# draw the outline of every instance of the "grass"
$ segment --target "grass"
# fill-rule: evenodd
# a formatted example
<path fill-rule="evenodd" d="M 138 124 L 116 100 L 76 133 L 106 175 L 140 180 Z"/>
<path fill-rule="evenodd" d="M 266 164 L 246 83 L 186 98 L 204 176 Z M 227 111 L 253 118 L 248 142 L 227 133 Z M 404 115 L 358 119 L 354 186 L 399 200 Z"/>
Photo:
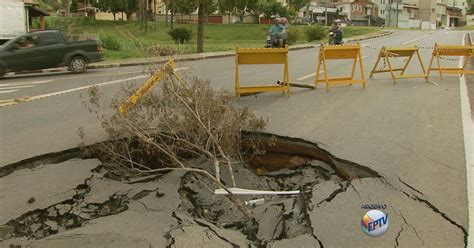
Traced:
<path fill-rule="evenodd" d="M 175 23 L 173 27 L 182 27 L 190 29 L 193 33 L 193 37 L 188 43 L 181 45 L 176 44 L 167 33 L 170 29 L 166 27 L 164 22 L 148 22 L 148 32 L 145 33 L 140 27 L 139 22 L 123 21 L 111 21 L 93 20 L 82 18 L 66 18 L 52 17 L 47 19 L 47 27 L 61 29 L 70 34 L 85 34 L 99 36 L 102 34 L 106 34 L 118 37 L 121 45 L 121 50 L 115 51 L 104 49 L 104 53 L 106 60 L 115 60 L 146 57 L 147 56 L 140 47 L 158 46 L 156 45 L 171 47 L 177 50 L 181 53 L 192 53 L 196 52 L 196 36 L 197 24 L 179 24 Z M 205 41 L 204 46 L 205 52 L 227 51 L 234 50 L 236 46 L 243 47 L 263 47 L 266 33 L 270 25 L 244 24 L 206 24 L 204 30 Z M 343 36 L 348 37 L 367 34 L 379 31 L 381 28 L 363 27 L 345 27 Z M 298 30 L 298 35 L 297 44 L 307 43 L 303 31 L 305 26 L 292 26 L 289 28 Z"/>
<path fill-rule="evenodd" d="M 460 29 L 464 30 L 474 30 L 474 25 L 469 25 L 471 26 L 465 26 Z"/>

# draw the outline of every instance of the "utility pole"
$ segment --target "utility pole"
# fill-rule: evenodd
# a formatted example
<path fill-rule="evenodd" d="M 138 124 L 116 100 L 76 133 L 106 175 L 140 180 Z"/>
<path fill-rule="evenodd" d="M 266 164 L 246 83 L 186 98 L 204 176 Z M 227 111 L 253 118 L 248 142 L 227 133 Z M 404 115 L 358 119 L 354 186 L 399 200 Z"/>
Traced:
<path fill-rule="evenodd" d="M 397 1 L 396 6 L 396 12 L 397 10 L 396 15 L 396 26 L 398 29 L 399 25 L 398 21 L 399 17 L 399 0 L 395 0 Z"/>
<path fill-rule="evenodd" d="M 328 0 L 325 0 L 325 25 L 328 26 L 328 11 L 327 13 L 328 5 Z"/>
<path fill-rule="evenodd" d="M 389 4 L 389 19 L 388 17 L 389 21 L 388 26 L 391 27 L 392 26 L 391 23 L 392 25 L 391 20 L 391 12 L 392 0 L 388 0 Z"/>

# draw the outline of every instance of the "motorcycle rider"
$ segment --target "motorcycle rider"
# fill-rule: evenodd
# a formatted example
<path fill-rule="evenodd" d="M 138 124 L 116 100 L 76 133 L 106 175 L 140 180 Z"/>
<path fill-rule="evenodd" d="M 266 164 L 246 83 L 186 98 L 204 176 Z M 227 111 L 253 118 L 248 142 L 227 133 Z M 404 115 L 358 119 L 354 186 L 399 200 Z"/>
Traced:
<path fill-rule="evenodd" d="M 284 24 L 284 19 L 280 18 L 275 18 L 274 23 L 271 27 L 270 29 L 270 33 L 272 38 L 272 43 L 274 47 L 284 47 L 287 37 L 287 29 Z"/>
<path fill-rule="evenodd" d="M 341 20 L 337 19 L 333 22 L 332 28 L 331 26 L 330 32 L 333 33 L 332 38 L 331 36 L 332 41 L 331 44 L 335 44 L 338 45 L 342 44 L 343 37 L 343 33 Z"/>

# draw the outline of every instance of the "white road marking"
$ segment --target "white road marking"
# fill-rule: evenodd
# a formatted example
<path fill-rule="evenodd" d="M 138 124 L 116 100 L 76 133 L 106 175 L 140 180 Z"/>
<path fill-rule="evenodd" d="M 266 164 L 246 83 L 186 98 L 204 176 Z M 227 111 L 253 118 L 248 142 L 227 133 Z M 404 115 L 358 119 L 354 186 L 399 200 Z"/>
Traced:
<path fill-rule="evenodd" d="M 297 77 L 297 81 L 305 80 L 306 79 L 312 77 L 316 75 L 316 73 L 312 73 L 310 74 L 309 74 L 305 76 L 298 78 Z M 323 71 L 319 71 L 318 74 L 323 73 Z"/>
<path fill-rule="evenodd" d="M 35 85 L 23 85 L 19 86 L 0 86 L 0 90 L 16 89 L 20 89 L 25 88 L 35 87 Z"/>
<path fill-rule="evenodd" d="M 128 72 L 110 73 L 106 74 L 88 75 L 64 77 L 60 77 L 53 79 L 55 80 L 62 79 L 60 80 L 69 79 L 75 79 L 86 78 L 95 77 L 114 76 L 120 76 L 128 74 L 132 74 L 143 73 L 148 70 L 144 69 L 144 70 Z M 186 70 L 191 68 L 189 67 L 179 67 L 181 68 L 176 68 L 175 71 Z"/>
<path fill-rule="evenodd" d="M 94 87 L 98 87 L 124 82 L 137 79 L 148 77 L 148 75 L 139 75 L 141 76 L 132 77 L 124 79 L 115 80 L 96 84 L 79 87 L 61 91 L 54 92 L 46 94 L 29 97 L 29 101 L 34 100 L 64 94 L 76 91 L 87 89 Z"/>
<path fill-rule="evenodd" d="M 412 43 L 412 42 L 420 40 L 426 37 L 430 36 L 430 34 L 426 35 L 425 35 L 421 37 L 419 37 L 415 39 L 410 40 L 402 43 L 400 44 L 405 44 Z"/>
<path fill-rule="evenodd" d="M 75 79 L 86 78 L 95 77 L 112 76 L 119 76 L 129 74 L 133 74 L 142 73 L 145 71 L 143 70 L 139 71 L 128 72 L 112 73 L 107 74 L 89 75 L 77 76 L 65 77 L 61 77 L 57 79 Z"/>
<path fill-rule="evenodd" d="M 311 77 L 313 77 L 317 74 L 316 73 L 313 73 L 297 78 L 296 81 L 301 81 Z M 363 60 L 371 56 L 365 56 L 361 58 L 363 59 Z M 324 73 L 323 72 L 323 71 L 319 71 L 318 74 Z"/>
<path fill-rule="evenodd" d="M 142 78 L 146 78 L 150 76 L 148 75 L 142 75 L 138 76 L 128 78 L 110 81 L 96 84 L 79 87 L 61 91 L 44 94 L 35 96 L 27 96 L 25 97 L 14 99 L 1 100 L 0 107 L 9 106 L 14 105 L 20 102 L 27 102 L 35 100 L 37 100 L 54 96 L 61 95 L 77 91 L 88 89 L 94 87 L 99 87 L 114 84 L 128 81 Z M 173 71 L 179 71 L 189 69 L 189 67 L 185 67 L 181 68 L 177 68 Z"/>
<path fill-rule="evenodd" d="M 471 114 L 471 108 L 474 106 L 470 106 L 469 97 L 467 90 L 466 80 L 463 74 L 460 78 L 460 92 L 461 106 L 464 141 L 466 168 L 467 191 L 468 199 L 468 210 L 469 220 L 468 247 L 474 247 L 474 240 L 473 236 L 474 228 L 474 160 L 474 123 Z M 458 66 L 461 67 L 463 66 L 463 58 L 461 55 Z M 462 41 L 462 45 L 466 44 L 465 43 L 466 33 L 464 33 Z"/>
<path fill-rule="evenodd" d="M 14 92 L 19 90 L 0 90 L 0 94 L 1 94 L 9 93 Z"/>
<path fill-rule="evenodd" d="M 17 86 L 30 85 L 34 85 L 48 83 L 54 81 L 52 80 L 46 80 L 42 81 L 38 81 L 24 82 L 14 83 L 10 83 L 0 84 L 0 87 L 13 86 Z"/>

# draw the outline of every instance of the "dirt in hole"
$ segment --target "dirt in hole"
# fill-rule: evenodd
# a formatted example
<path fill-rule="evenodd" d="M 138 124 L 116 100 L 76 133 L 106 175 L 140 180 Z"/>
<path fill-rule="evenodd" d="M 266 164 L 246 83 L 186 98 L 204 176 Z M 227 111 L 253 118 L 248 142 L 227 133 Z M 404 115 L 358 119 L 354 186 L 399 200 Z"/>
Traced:
<path fill-rule="evenodd" d="M 182 178 L 180 192 L 182 199 L 181 210 L 187 212 L 195 217 L 202 218 L 218 226 L 230 229 L 239 230 L 258 245 L 265 245 L 272 241 L 291 238 L 306 234 L 312 234 L 311 221 L 307 211 L 313 208 L 310 203 L 313 186 L 325 181 L 334 181 L 341 184 L 357 178 L 380 177 L 378 173 L 366 167 L 347 161 L 337 159 L 328 152 L 319 148 L 316 144 L 297 139 L 261 134 L 258 141 L 254 147 L 243 147 L 248 150 L 258 149 L 257 155 L 248 158 L 248 164 L 244 163 L 240 166 L 234 166 L 234 175 L 239 188 L 252 189 L 281 191 L 300 190 L 301 194 L 292 196 L 239 196 L 242 200 L 263 199 L 263 204 L 251 207 L 256 217 L 256 223 L 248 223 L 233 203 L 225 197 L 214 195 L 214 183 L 204 176 L 188 173 Z M 212 170 L 212 165 L 205 160 L 196 161 L 196 167 L 201 169 Z M 224 182 L 230 185 L 230 177 L 223 169 L 221 177 Z"/>

